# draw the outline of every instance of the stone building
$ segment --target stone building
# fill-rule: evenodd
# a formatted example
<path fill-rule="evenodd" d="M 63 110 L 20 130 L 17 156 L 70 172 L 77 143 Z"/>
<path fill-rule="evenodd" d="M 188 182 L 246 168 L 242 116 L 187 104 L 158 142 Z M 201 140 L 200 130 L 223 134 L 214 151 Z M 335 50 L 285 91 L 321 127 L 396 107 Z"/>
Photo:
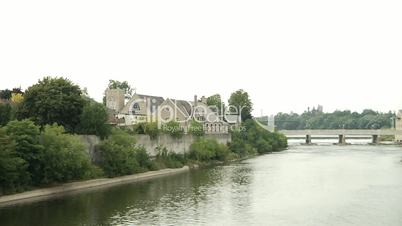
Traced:
<path fill-rule="evenodd" d="M 118 123 L 112 123 L 121 126 L 128 126 L 143 122 L 155 122 L 164 123 L 170 121 L 177 121 L 186 133 L 187 132 L 192 120 L 196 120 L 202 123 L 205 132 L 210 134 L 217 133 L 228 133 L 229 128 L 229 124 L 223 119 L 207 105 L 205 96 L 198 100 L 197 96 L 195 96 L 193 101 L 178 100 L 169 98 L 165 99 L 163 97 L 147 95 L 135 94 L 125 103 L 124 91 L 117 89 L 107 89 L 105 93 L 106 95 L 106 107 L 113 113 L 112 118 L 115 120 L 109 120 Z"/>

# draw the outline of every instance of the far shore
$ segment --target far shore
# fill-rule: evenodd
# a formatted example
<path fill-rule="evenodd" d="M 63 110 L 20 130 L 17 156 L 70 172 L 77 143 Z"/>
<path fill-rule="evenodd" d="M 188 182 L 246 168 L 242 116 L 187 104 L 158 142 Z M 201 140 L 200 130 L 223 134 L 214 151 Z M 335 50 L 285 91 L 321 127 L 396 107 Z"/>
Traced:
<path fill-rule="evenodd" d="M 19 203 L 32 201 L 46 199 L 60 195 L 65 194 L 72 192 L 86 190 L 94 188 L 103 187 L 120 184 L 138 182 L 152 179 L 187 172 L 191 169 L 189 168 L 191 167 L 186 166 L 176 169 L 164 169 L 156 171 L 150 171 L 142 173 L 124 176 L 113 178 L 105 178 L 82 181 L 63 184 L 58 186 L 47 188 L 42 188 L 15 194 L 10 195 L 0 196 L 0 207 L 11 205 L 14 205 Z"/>

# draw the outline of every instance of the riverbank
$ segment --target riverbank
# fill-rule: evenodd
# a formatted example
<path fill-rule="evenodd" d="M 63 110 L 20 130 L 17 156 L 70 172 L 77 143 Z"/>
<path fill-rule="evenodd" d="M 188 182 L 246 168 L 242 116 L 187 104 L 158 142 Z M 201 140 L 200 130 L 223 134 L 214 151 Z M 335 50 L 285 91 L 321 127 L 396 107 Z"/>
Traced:
<path fill-rule="evenodd" d="M 143 173 L 119 177 L 111 178 L 106 178 L 96 179 L 85 181 L 76 182 L 68 183 L 62 185 L 49 188 L 43 188 L 25 192 L 11 195 L 0 196 L 0 206 L 4 206 L 17 204 L 17 203 L 40 199 L 44 199 L 53 197 L 59 195 L 68 193 L 76 191 L 80 191 L 94 188 L 108 186 L 117 184 L 130 183 L 144 181 L 166 176 L 187 172 L 191 169 L 189 168 L 191 167 L 186 166 L 176 169 L 164 169 L 156 171 L 150 171 Z"/>

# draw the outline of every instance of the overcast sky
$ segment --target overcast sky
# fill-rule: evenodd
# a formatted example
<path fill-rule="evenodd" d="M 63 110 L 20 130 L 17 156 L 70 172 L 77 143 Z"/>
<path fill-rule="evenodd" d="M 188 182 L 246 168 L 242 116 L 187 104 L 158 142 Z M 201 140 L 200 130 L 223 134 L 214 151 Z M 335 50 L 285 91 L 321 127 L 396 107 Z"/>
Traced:
<path fill-rule="evenodd" d="M 271 114 L 280 111 L 291 112 L 301 112 L 309 106 L 324 105 L 324 111 L 332 111 L 336 109 L 350 109 L 360 111 L 365 108 L 387 111 L 402 108 L 402 1 L 339 0 L 335 1 L 318 0 L 314 1 L 287 0 L 273 1 L 234 0 L 170 1 L 97 0 L 93 1 L 23 1 L 0 1 L 0 90 L 19 86 L 26 88 L 44 76 L 64 76 L 83 87 L 87 87 L 90 95 L 97 100 L 101 99 L 109 79 L 126 80 L 137 89 L 137 93 L 192 100 L 194 94 L 207 96 L 218 93 L 227 99 L 232 91 L 242 88 L 249 93 L 254 103 L 254 114 Z"/>

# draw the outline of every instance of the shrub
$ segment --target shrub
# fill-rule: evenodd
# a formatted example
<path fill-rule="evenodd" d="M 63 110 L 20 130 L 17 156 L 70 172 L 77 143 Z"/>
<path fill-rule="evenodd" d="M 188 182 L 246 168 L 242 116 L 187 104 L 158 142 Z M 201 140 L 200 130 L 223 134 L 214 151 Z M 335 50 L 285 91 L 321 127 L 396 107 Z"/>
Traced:
<path fill-rule="evenodd" d="M 189 154 L 191 159 L 194 159 L 198 161 L 204 161 L 215 160 L 224 161 L 226 160 L 230 153 L 226 145 L 218 143 L 215 139 L 207 139 L 201 138 L 197 140 L 190 146 L 190 152 Z"/>
<path fill-rule="evenodd" d="M 26 161 L 19 157 L 15 149 L 15 144 L 9 136 L 7 136 L 4 130 L 0 128 L 0 195 L 12 193 L 23 190 L 27 184 L 25 183 L 29 180 L 29 176 L 26 172 L 26 169 L 28 166 Z"/>
<path fill-rule="evenodd" d="M 103 169 L 106 175 L 110 177 L 133 174 L 133 173 L 142 172 L 150 168 L 152 164 L 148 155 L 143 147 L 137 147 L 135 144 L 135 138 L 129 134 L 122 130 L 118 129 L 113 129 L 111 135 L 99 145 L 100 157 L 99 166 Z"/>
<path fill-rule="evenodd" d="M 287 147 L 287 140 L 285 136 L 281 134 L 269 132 L 255 123 L 253 120 L 248 120 L 242 124 L 246 129 L 242 131 L 236 131 L 232 132 L 232 141 L 230 145 L 230 150 L 239 155 L 244 156 L 251 153 L 256 152 L 260 154 L 278 151 L 282 150 Z"/>
<path fill-rule="evenodd" d="M 41 143 L 44 147 L 44 156 L 43 154 L 44 168 L 43 183 L 63 182 L 80 179 L 86 179 L 94 177 L 94 173 L 98 172 L 91 163 L 89 155 L 85 150 L 85 146 L 77 136 L 66 134 L 64 128 L 55 124 L 45 126 L 43 134 L 42 133 Z"/>
<path fill-rule="evenodd" d="M 21 121 L 13 121 L 9 122 L 5 128 L 8 136 L 13 139 L 16 145 L 16 151 L 19 157 L 20 157 L 26 161 L 28 165 L 27 169 L 33 184 L 38 185 L 42 182 L 44 175 L 43 169 L 46 163 L 44 160 L 44 146 L 40 144 L 40 130 L 39 126 L 36 126 L 32 121 L 28 120 L 23 120 Z"/>
<path fill-rule="evenodd" d="M 156 139 L 158 136 L 160 132 L 160 131 L 156 122 L 149 122 L 147 123 L 139 123 L 133 126 L 133 130 L 138 134 L 145 134 L 149 135 L 151 139 Z"/>
<path fill-rule="evenodd" d="M 164 147 L 160 146 L 156 148 L 157 152 L 158 152 L 155 159 L 156 169 L 169 168 L 180 168 L 184 166 L 186 164 L 187 160 L 185 155 L 183 154 L 178 154 L 174 152 L 171 152 L 166 149 L 166 147 Z"/>
<path fill-rule="evenodd" d="M 80 123 L 77 127 L 77 132 L 81 134 L 85 134 L 94 135 L 100 136 L 102 139 L 107 137 L 110 133 L 111 127 L 107 124 L 108 118 L 108 114 L 105 106 L 99 103 L 92 101 L 87 101 L 80 116 Z"/>
<path fill-rule="evenodd" d="M 144 126 L 144 133 L 150 136 L 151 139 L 156 139 L 159 134 L 160 130 L 159 132 L 158 124 L 155 122 L 151 122 L 149 123 L 145 123 Z"/>
<path fill-rule="evenodd" d="M 140 171 L 147 171 L 153 167 L 152 164 L 151 158 L 150 157 L 146 151 L 147 150 L 143 147 L 141 146 L 135 148 L 135 158 L 137 161 L 139 165 L 140 169 Z"/>
<path fill-rule="evenodd" d="M 183 129 L 178 122 L 174 121 L 171 121 L 163 125 L 162 130 L 164 133 L 169 134 L 174 138 L 180 138 L 184 135 L 184 131 Z"/>
<path fill-rule="evenodd" d="M 204 129 L 203 124 L 194 120 L 192 121 L 191 121 L 189 129 L 189 133 L 195 136 L 199 136 L 198 137 L 205 135 L 205 133 Z"/>
<path fill-rule="evenodd" d="M 0 104 L 0 126 L 4 126 L 5 125 L 11 120 L 12 110 L 11 105 L 9 104 Z"/>

